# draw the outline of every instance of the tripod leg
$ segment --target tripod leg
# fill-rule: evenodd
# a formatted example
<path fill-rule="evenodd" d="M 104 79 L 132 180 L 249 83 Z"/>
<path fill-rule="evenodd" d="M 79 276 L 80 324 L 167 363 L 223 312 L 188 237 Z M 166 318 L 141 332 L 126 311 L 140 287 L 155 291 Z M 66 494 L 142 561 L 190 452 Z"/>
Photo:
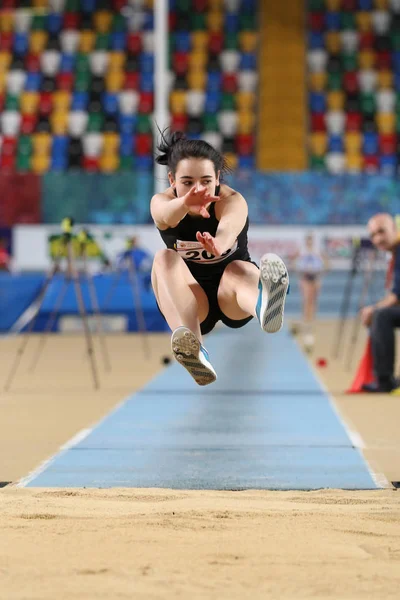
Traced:
<path fill-rule="evenodd" d="M 56 300 L 55 304 L 46 324 L 45 328 L 40 338 L 36 353 L 33 359 L 29 368 L 32 373 L 36 367 L 40 357 L 45 345 L 47 338 L 47 334 L 51 331 L 56 317 L 59 311 L 65 296 L 68 286 L 66 281 L 64 279 L 63 285 Z"/>
<path fill-rule="evenodd" d="M 84 269 L 85 273 L 88 283 L 89 294 L 90 300 L 95 318 L 96 323 L 96 327 L 99 338 L 100 343 L 102 350 L 104 363 L 107 371 L 111 371 L 111 366 L 103 325 L 102 319 L 100 315 L 99 303 L 98 302 L 96 290 L 92 277 L 87 268 L 86 255 L 84 255 Z"/>
<path fill-rule="evenodd" d="M 90 361 L 91 370 L 95 389 L 99 389 L 99 383 L 97 369 L 94 354 L 93 343 L 85 309 L 82 292 L 76 269 L 74 268 L 73 259 L 73 253 L 70 239 L 67 243 L 68 258 L 69 264 L 68 270 L 72 278 L 74 287 L 79 310 L 83 325 L 87 346 L 87 350 Z"/>
<path fill-rule="evenodd" d="M 34 327 L 44 298 L 49 285 L 53 278 L 59 267 L 58 263 L 55 263 L 50 274 L 46 279 L 39 293 L 37 310 L 30 322 L 27 332 L 24 334 L 20 345 L 17 351 L 14 361 L 12 365 L 4 387 L 4 391 L 8 391 L 10 387 L 19 365 L 29 340 L 29 337 Z"/>
<path fill-rule="evenodd" d="M 148 338 L 146 334 L 146 327 L 144 315 L 141 300 L 137 274 L 133 258 L 130 256 L 128 261 L 129 267 L 129 277 L 131 285 L 137 320 L 138 325 L 138 329 L 141 334 L 145 357 L 149 360 L 150 354 L 150 348 Z"/>
<path fill-rule="evenodd" d="M 370 259 L 368 265 L 368 269 L 364 271 L 364 279 L 362 288 L 359 300 L 357 314 L 353 326 L 348 353 L 346 364 L 348 371 L 351 367 L 355 349 L 358 339 L 358 337 L 361 325 L 360 312 L 361 308 L 365 305 L 365 301 L 368 295 L 369 288 L 371 283 L 374 263 L 375 259 L 375 254 Z"/>
<path fill-rule="evenodd" d="M 334 346 L 333 356 L 336 360 L 338 358 L 343 338 L 344 330 L 350 305 L 351 298 L 354 278 L 356 273 L 353 268 L 349 272 L 347 281 L 346 283 L 342 301 L 340 311 L 340 321 Z"/>

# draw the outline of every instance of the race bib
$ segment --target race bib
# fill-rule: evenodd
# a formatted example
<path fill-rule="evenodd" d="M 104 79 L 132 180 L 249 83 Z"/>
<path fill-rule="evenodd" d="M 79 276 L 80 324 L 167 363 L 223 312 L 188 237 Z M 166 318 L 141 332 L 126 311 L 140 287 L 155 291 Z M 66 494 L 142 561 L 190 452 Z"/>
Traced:
<path fill-rule="evenodd" d="M 186 261 L 192 261 L 204 264 L 215 264 L 223 261 L 237 250 L 238 245 L 236 240 L 232 248 L 228 249 L 222 255 L 218 257 L 206 251 L 200 243 L 196 241 L 186 241 L 176 240 L 176 249 L 180 256 Z"/>

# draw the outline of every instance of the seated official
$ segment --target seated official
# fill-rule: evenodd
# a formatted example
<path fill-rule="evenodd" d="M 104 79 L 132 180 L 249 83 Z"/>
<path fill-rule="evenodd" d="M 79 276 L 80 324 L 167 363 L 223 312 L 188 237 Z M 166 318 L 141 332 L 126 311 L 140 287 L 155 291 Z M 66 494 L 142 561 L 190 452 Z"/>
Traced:
<path fill-rule="evenodd" d="M 380 213 L 371 218 L 367 225 L 372 243 L 377 249 L 392 253 L 391 271 L 392 275 L 392 286 L 386 296 L 374 305 L 364 307 L 361 311 L 361 319 L 364 325 L 370 328 L 370 334 L 376 383 L 362 386 L 365 392 L 389 392 L 398 386 L 394 376 L 395 360 L 395 329 L 400 327 L 400 237 L 394 220 L 390 214 Z"/>

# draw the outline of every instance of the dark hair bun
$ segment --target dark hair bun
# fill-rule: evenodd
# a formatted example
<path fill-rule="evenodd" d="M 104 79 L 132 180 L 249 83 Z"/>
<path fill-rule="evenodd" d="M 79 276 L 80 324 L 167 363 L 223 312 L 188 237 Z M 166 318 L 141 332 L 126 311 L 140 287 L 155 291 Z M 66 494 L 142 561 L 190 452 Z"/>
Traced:
<path fill-rule="evenodd" d="M 171 153 L 173 147 L 179 142 L 187 139 L 184 133 L 180 131 L 177 131 L 171 134 L 166 134 L 167 129 L 161 132 L 161 142 L 157 145 L 157 149 L 160 153 L 155 160 L 158 164 L 167 166 L 169 164 L 169 160 Z"/>

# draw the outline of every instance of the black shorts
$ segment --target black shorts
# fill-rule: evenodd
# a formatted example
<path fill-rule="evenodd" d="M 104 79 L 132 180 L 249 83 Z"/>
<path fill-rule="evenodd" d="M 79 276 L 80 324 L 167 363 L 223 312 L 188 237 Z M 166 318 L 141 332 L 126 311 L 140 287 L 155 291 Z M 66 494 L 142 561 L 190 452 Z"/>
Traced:
<path fill-rule="evenodd" d="M 209 305 L 209 311 L 207 316 L 204 321 L 200 324 L 202 334 L 204 335 L 212 331 L 218 321 L 222 321 L 227 326 L 231 328 L 241 328 L 253 319 L 253 316 L 248 317 L 240 320 L 229 319 L 221 310 L 218 303 L 218 289 L 224 271 L 218 273 L 214 273 L 205 279 L 198 277 L 192 273 L 194 277 L 205 293 L 207 297 Z M 248 261 L 258 267 L 258 266 L 254 261 Z M 158 306 L 161 313 L 162 315 L 162 312 Z"/>
<path fill-rule="evenodd" d="M 301 279 L 302 279 L 309 282 L 317 282 L 319 277 L 319 275 L 314 273 L 302 273 L 301 275 Z"/>

